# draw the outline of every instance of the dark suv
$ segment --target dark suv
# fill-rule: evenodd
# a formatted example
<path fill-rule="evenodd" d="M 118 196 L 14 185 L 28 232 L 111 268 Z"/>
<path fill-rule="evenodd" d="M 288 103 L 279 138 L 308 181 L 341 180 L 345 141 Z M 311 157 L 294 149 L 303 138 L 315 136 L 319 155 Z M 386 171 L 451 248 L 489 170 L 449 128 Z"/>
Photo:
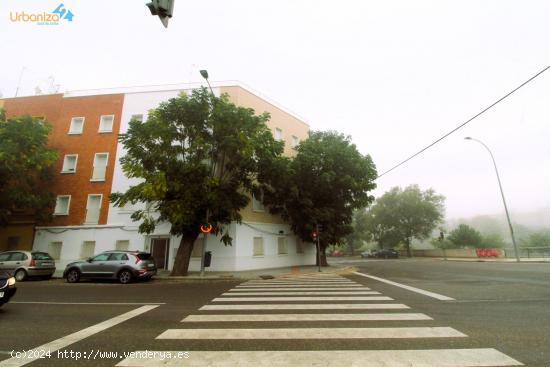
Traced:
<path fill-rule="evenodd" d="M 4 271 L 0 270 L 0 306 L 8 302 L 11 297 L 16 293 L 16 289 L 15 285 L 16 281 L 14 277 L 10 274 Z"/>
<path fill-rule="evenodd" d="M 125 284 L 130 282 L 134 279 L 150 279 L 157 271 L 155 263 L 150 253 L 135 251 L 106 251 L 84 261 L 75 262 L 68 264 L 63 274 L 67 282 L 74 283 L 86 278 L 93 279 L 118 279 L 120 283 Z"/>

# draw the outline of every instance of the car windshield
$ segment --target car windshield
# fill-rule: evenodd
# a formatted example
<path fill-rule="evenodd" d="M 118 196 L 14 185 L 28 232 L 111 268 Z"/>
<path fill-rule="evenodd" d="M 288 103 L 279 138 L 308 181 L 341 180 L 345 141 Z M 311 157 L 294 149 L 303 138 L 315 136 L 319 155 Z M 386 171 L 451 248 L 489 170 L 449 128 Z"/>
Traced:
<path fill-rule="evenodd" d="M 35 260 L 53 260 L 53 259 L 48 253 L 40 252 L 34 252 L 36 253 L 32 253 L 32 258 Z"/>

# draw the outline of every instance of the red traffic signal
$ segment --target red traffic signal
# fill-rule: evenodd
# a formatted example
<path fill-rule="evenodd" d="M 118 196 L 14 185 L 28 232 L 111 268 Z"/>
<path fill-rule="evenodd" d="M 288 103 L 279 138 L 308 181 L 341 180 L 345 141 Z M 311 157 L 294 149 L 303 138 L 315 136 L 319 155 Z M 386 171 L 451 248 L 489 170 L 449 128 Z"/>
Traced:
<path fill-rule="evenodd" d="M 313 240 L 316 240 L 318 235 L 316 231 L 314 231 L 313 233 L 312 231 L 312 236 Z"/>

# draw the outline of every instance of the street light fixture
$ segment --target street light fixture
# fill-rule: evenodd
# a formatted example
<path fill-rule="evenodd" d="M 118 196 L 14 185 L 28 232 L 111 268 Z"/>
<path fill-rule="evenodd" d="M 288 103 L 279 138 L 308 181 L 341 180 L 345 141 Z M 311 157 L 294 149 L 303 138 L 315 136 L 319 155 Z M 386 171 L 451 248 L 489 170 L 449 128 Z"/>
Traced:
<path fill-rule="evenodd" d="M 465 137 L 465 140 L 470 140 L 475 141 L 479 143 L 484 146 L 489 153 L 493 162 L 500 190 L 508 223 L 513 244 L 515 253 L 516 261 L 520 263 L 520 258 L 518 249 L 514 233 L 512 224 L 510 218 L 503 190 L 500 178 L 495 159 L 491 151 L 486 144 L 479 140 L 471 137 Z"/>

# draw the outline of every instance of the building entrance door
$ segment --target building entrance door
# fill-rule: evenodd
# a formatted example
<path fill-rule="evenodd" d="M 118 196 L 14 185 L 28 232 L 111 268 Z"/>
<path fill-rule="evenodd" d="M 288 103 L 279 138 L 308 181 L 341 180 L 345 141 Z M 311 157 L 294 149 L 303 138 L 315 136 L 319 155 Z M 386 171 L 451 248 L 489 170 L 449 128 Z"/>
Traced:
<path fill-rule="evenodd" d="M 154 259 L 157 269 L 168 269 L 169 243 L 169 238 L 155 238 L 151 240 L 151 253 Z"/>

